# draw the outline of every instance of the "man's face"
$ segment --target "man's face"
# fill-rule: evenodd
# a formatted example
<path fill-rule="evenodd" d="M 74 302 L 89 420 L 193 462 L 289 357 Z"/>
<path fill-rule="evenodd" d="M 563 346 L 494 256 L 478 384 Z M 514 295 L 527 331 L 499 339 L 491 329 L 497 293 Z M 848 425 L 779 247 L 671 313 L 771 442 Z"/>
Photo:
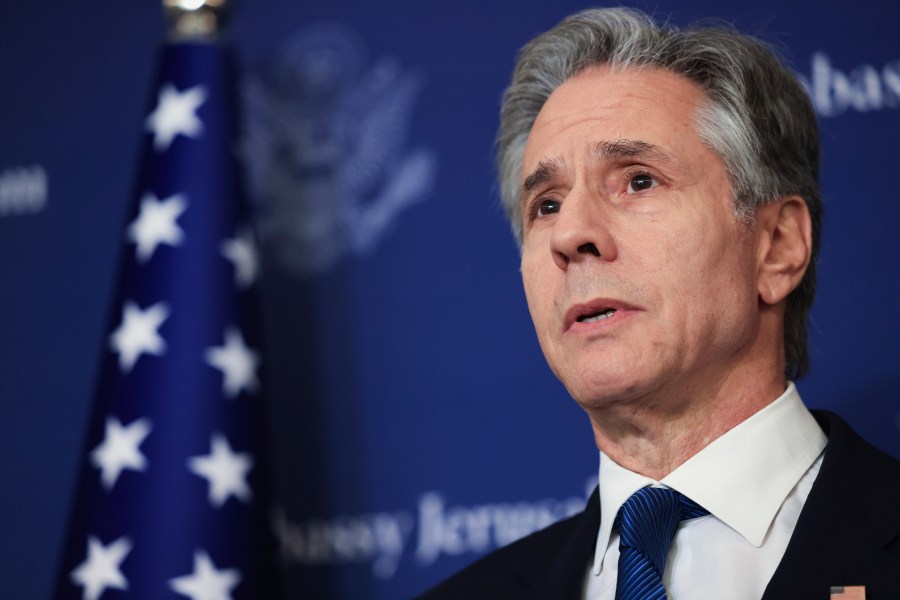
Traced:
<path fill-rule="evenodd" d="M 521 268 L 528 303 L 542 349 L 551 367 L 577 401 L 587 408 L 642 398 L 685 398 L 698 391 L 728 385 L 737 365 L 746 366 L 753 341 L 758 336 L 757 239 L 753 229 L 738 223 L 732 211 L 729 177 L 722 161 L 700 139 L 694 126 L 694 113 L 705 96 L 691 81 L 663 70 L 610 72 L 599 66 L 570 79 L 550 96 L 531 130 L 525 153 L 522 181 L 524 235 Z"/>

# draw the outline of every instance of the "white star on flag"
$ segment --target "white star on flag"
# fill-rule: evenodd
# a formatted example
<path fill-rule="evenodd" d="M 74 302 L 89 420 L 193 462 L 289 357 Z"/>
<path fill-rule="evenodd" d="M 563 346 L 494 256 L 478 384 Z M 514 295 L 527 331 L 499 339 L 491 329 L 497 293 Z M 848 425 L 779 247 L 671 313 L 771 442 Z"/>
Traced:
<path fill-rule="evenodd" d="M 230 398 L 236 397 L 242 390 L 253 391 L 257 389 L 259 383 L 255 372 L 261 361 L 259 354 L 247 346 L 244 341 L 241 332 L 237 328 L 229 327 L 225 333 L 225 344 L 221 346 L 208 348 L 205 353 L 205 359 L 208 364 L 221 371 L 223 375 L 223 393 Z"/>
<path fill-rule="evenodd" d="M 119 567 L 132 548 L 132 542 L 126 537 L 121 537 L 107 546 L 103 545 L 97 537 L 89 536 L 87 549 L 88 555 L 85 561 L 73 570 L 70 575 L 71 580 L 76 584 L 84 587 L 83 600 L 97 600 L 104 592 L 108 588 L 123 590 L 128 590 L 128 582 Z"/>
<path fill-rule="evenodd" d="M 254 463 L 252 456 L 246 453 L 234 453 L 224 435 L 217 433 L 211 437 L 211 454 L 193 457 L 188 460 L 188 467 L 191 472 L 206 479 L 209 485 L 208 500 L 215 507 L 221 507 L 231 495 L 245 502 L 252 500 L 253 495 L 247 481 L 247 476 Z"/>
<path fill-rule="evenodd" d="M 248 228 L 243 228 L 235 238 L 225 240 L 220 246 L 221 254 L 235 266 L 235 284 L 242 289 L 249 288 L 254 283 L 258 270 L 258 257 L 252 234 Z"/>
<path fill-rule="evenodd" d="M 124 428 L 116 417 L 108 417 L 106 421 L 104 441 L 91 452 L 91 460 L 94 465 L 101 470 L 101 481 L 107 492 L 113 488 L 119 476 L 124 469 L 130 469 L 141 471 L 146 469 L 147 461 L 139 447 L 150 432 L 152 426 L 147 418 L 139 418 Z"/>
<path fill-rule="evenodd" d="M 179 92 L 170 82 L 161 87 L 158 98 L 158 103 L 153 113 L 149 115 L 146 121 L 146 129 L 154 134 L 153 146 L 156 151 L 164 151 L 169 147 L 176 135 L 181 134 L 187 137 L 197 138 L 203 131 L 203 124 L 196 113 L 199 108 L 207 99 L 207 90 L 202 86 L 198 86 Z"/>
<path fill-rule="evenodd" d="M 124 304 L 122 321 L 119 326 L 110 336 L 109 341 L 111 349 L 119 354 L 119 366 L 122 371 L 129 372 L 142 353 L 160 356 L 166 352 L 166 341 L 158 334 L 158 329 L 169 316 L 169 310 L 165 302 L 159 302 L 142 311 L 135 302 L 129 300 Z"/>
<path fill-rule="evenodd" d="M 206 551 L 199 550 L 194 552 L 194 566 L 191 574 L 169 580 L 171 589 L 178 593 L 189 597 L 193 600 L 232 600 L 232 589 L 243 579 L 239 569 L 227 569 L 217 570 Z"/>
<path fill-rule="evenodd" d="M 136 244 L 136 255 L 139 262 L 144 263 L 150 259 L 158 246 L 164 243 L 174 247 L 180 245 L 184 238 L 184 232 L 176 222 L 177 218 L 187 209 L 187 203 L 182 195 L 177 194 L 162 200 L 157 199 L 155 195 L 148 192 L 141 198 L 140 212 L 138 216 L 129 226 L 127 232 L 127 240 Z"/>

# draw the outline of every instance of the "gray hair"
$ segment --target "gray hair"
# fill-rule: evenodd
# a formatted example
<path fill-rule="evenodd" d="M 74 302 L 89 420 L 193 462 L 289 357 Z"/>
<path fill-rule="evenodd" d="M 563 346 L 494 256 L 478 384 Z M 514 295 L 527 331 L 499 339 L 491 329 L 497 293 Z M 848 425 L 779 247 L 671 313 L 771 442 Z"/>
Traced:
<path fill-rule="evenodd" d="M 822 206 L 818 181 L 819 141 L 813 106 L 797 78 L 763 42 L 726 27 L 679 28 L 654 22 L 649 16 L 628 8 L 586 10 L 566 18 L 554 28 L 533 39 L 520 52 L 511 83 L 504 92 L 497 143 L 497 164 L 503 205 L 520 246 L 523 234 L 522 209 L 519 196 L 524 152 L 531 127 L 546 100 L 559 85 L 590 66 L 607 65 L 614 70 L 660 68 L 684 76 L 705 91 L 706 101 L 695 114 L 695 125 L 701 139 L 721 158 L 730 176 L 735 218 L 750 225 L 759 206 L 788 195 L 799 195 L 806 201 L 812 220 L 812 259 L 801 283 L 787 298 L 784 333 L 785 375 L 795 379 L 808 372 L 807 318 L 815 296 L 815 270 L 820 242 Z"/>

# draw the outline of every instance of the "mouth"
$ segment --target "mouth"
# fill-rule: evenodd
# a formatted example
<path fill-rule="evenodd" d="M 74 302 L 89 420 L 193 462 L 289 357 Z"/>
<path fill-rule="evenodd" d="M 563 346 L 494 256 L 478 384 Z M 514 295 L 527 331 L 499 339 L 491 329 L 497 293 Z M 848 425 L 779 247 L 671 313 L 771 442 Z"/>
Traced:
<path fill-rule="evenodd" d="M 613 308 L 606 308 L 598 311 L 580 315 L 576 318 L 576 322 L 583 323 L 593 323 L 611 317 L 617 310 Z"/>
<path fill-rule="evenodd" d="M 615 299 L 605 298 L 597 298 L 591 301 L 572 306 L 566 313 L 563 320 L 563 331 L 568 331 L 574 327 L 579 331 L 594 331 L 595 327 L 589 326 L 615 317 L 616 322 L 620 319 L 631 315 L 640 309 Z"/>

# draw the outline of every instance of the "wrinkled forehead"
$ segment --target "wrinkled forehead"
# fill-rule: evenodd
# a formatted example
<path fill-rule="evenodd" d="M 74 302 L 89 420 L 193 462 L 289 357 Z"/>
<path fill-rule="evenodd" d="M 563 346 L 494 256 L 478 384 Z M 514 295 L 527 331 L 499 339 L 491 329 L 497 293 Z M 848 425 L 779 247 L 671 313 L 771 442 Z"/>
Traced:
<path fill-rule="evenodd" d="M 520 174 L 519 185 L 543 162 L 548 165 L 561 159 L 570 160 L 575 156 L 604 159 L 653 154 L 660 156 L 677 154 L 677 150 L 700 142 L 695 124 L 698 107 L 705 104 L 706 95 L 698 85 L 684 77 L 663 69 L 626 69 L 614 70 L 606 67 L 584 69 L 555 89 L 541 108 L 528 134 Z"/>

